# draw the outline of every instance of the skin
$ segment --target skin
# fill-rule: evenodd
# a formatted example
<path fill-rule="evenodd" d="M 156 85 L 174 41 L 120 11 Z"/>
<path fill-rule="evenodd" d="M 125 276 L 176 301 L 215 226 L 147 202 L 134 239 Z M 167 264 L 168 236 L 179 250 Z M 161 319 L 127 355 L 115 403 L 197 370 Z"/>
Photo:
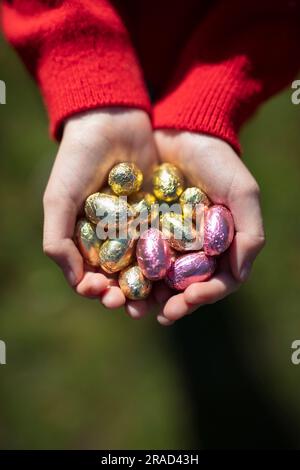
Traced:
<path fill-rule="evenodd" d="M 166 326 L 191 313 L 202 305 L 214 303 L 237 290 L 249 277 L 254 260 L 264 245 L 265 239 L 259 197 L 259 188 L 257 183 L 242 161 L 229 144 L 220 139 L 196 133 L 168 131 L 156 131 L 155 138 L 160 157 L 164 161 L 173 163 L 179 167 L 190 181 L 192 185 L 199 186 L 205 191 L 214 203 L 223 204 L 231 210 L 235 223 L 236 233 L 232 244 L 221 261 L 217 272 L 210 281 L 190 285 L 184 292 L 176 294 L 171 290 L 167 291 L 162 286 L 158 286 L 155 294 L 157 299 L 163 304 L 157 317 L 158 321 Z"/>
<path fill-rule="evenodd" d="M 160 324 L 166 326 L 192 312 L 202 305 L 215 302 L 235 291 L 248 278 L 254 260 L 264 244 L 264 234 L 259 199 L 259 189 L 257 183 L 232 148 L 222 140 L 204 135 L 189 132 L 157 131 L 153 133 L 148 115 L 142 111 L 119 108 L 107 108 L 74 116 L 66 122 L 62 139 L 44 195 L 44 235 L 43 244 L 44 252 L 59 265 L 71 287 L 80 295 L 91 298 L 99 298 L 105 307 L 112 309 L 124 306 L 128 314 L 134 319 L 141 318 L 159 304 L 157 319 Z M 86 265 L 72 239 L 77 216 L 82 210 L 84 201 L 88 195 L 99 190 L 105 183 L 108 172 L 113 165 L 122 161 L 131 161 L 136 162 L 145 175 L 151 175 L 153 166 L 157 163 L 158 157 L 162 161 L 174 163 L 181 169 L 193 185 L 198 185 L 205 190 L 213 202 L 224 204 L 231 210 L 235 220 L 236 232 L 235 238 L 216 275 L 208 282 L 191 284 L 183 293 L 174 294 L 163 282 L 155 284 L 151 297 L 143 301 L 128 301 L 117 284 L 116 277 L 97 272 Z"/>
<path fill-rule="evenodd" d="M 103 109 L 74 116 L 66 122 L 62 139 L 43 198 L 44 212 L 44 229 L 43 246 L 44 252 L 60 266 L 70 286 L 80 295 L 92 298 L 99 298 L 105 307 L 112 309 L 125 305 L 128 314 L 135 318 L 143 316 L 150 307 L 151 301 L 135 303 L 127 300 L 116 282 L 116 277 L 97 272 L 86 265 L 72 239 L 77 216 L 82 209 L 84 201 L 88 195 L 97 191 L 104 185 L 108 172 L 114 164 L 123 161 L 131 161 L 136 162 L 145 175 L 151 175 L 153 166 L 157 161 L 157 154 L 150 121 L 148 116 L 144 111 L 115 108 Z"/>

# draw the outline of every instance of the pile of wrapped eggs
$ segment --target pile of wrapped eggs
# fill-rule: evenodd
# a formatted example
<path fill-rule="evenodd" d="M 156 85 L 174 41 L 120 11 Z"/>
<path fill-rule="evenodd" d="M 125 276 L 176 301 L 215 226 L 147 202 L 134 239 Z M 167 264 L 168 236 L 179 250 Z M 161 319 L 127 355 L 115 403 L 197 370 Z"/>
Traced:
<path fill-rule="evenodd" d="M 101 192 L 94 193 L 86 199 L 84 209 L 86 217 L 78 220 L 75 231 L 75 241 L 85 261 L 95 268 L 100 268 L 110 274 L 118 273 L 119 286 L 127 298 L 135 300 L 144 299 L 150 294 L 153 282 L 163 280 L 174 290 L 185 290 L 191 283 L 206 281 L 212 276 L 216 268 L 216 257 L 226 251 L 232 242 L 234 234 L 234 222 L 230 212 L 224 205 L 213 205 L 203 190 L 197 187 L 184 187 L 184 178 L 178 168 L 167 162 L 155 168 L 152 178 L 153 193 L 141 191 L 144 175 L 134 163 L 119 163 L 111 169 L 108 179 L 108 187 Z M 164 204 L 164 212 L 158 215 L 158 226 L 151 226 L 140 232 L 139 237 L 131 235 L 131 231 L 127 229 L 125 238 L 118 230 L 113 238 L 99 238 L 98 227 L 106 224 L 110 215 L 120 231 L 124 217 L 128 228 L 142 214 L 146 215 L 148 221 L 156 212 L 152 209 L 157 208 L 159 204 Z M 201 225 L 195 223 L 198 209 L 201 209 L 202 219 Z M 182 213 L 173 212 L 174 203 L 181 207 Z M 185 219 L 188 215 L 191 219 L 192 224 L 185 224 Z M 180 238 L 174 235 L 180 233 Z"/>

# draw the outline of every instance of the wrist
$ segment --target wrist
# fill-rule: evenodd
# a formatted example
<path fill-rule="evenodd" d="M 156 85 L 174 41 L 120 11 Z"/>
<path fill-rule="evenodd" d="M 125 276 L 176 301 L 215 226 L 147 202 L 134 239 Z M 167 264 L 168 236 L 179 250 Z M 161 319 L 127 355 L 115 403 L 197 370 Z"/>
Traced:
<path fill-rule="evenodd" d="M 119 131 L 123 129 L 127 129 L 128 133 L 132 130 L 139 131 L 143 129 L 151 130 L 151 122 L 148 113 L 142 110 L 128 107 L 104 107 L 80 113 L 76 113 L 67 119 L 64 124 L 63 137 L 66 138 L 71 135 L 96 134 L 94 133 L 103 134 L 107 136 L 116 134 Z"/>

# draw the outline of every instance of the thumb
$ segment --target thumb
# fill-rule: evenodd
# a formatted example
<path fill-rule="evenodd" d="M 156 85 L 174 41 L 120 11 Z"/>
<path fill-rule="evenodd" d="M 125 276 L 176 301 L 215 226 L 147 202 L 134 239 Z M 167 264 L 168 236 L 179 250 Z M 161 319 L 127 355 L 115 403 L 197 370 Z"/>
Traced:
<path fill-rule="evenodd" d="M 43 200 L 44 210 L 44 226 L 43 247 L 44 253 L 59 265 L 63 272 L 67 280 L 71 286 L 76 286 L 83 276 L 83 260 L 79 252 L 72 239 L 76 219 L 77 209 L 73 201 L 64 198 L 54 197 L 46 193 Z"/>

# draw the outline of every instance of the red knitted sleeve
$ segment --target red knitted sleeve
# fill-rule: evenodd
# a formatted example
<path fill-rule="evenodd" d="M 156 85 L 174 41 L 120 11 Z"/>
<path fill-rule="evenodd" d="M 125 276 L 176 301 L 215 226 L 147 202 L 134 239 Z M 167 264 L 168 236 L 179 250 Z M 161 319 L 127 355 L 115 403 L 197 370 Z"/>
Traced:
<path fill-rule="evenodd" d="M 111 106 L 122 106 L 140 108 L 150 113 L 150 105 L 137 59 L 126 30 L 120 18 L 108 0 L 73 0 L 12 0 L 3 2 L 2 11 L 2 23 L 4 34 L 16 49 L 39 84 L 49 114 L 51 135 L 60 138 L 63 122 L 68 116 L 92 108 Z"/>
<path fill-rule="evenodd" d="M 299 0 L 224 0 L 218 2 L 191 37 L 180 58 L 176 73 L 166 92 L 157 103 L 154 110 L 154 128 L 168 128 L 205 133 L 218 137 L 228 142 L 240 153 L 238 133 L 241 126 L 253 112 L 260 103 L 290 83 L 299 69 L 300 59 L 300 9 Z"/>

